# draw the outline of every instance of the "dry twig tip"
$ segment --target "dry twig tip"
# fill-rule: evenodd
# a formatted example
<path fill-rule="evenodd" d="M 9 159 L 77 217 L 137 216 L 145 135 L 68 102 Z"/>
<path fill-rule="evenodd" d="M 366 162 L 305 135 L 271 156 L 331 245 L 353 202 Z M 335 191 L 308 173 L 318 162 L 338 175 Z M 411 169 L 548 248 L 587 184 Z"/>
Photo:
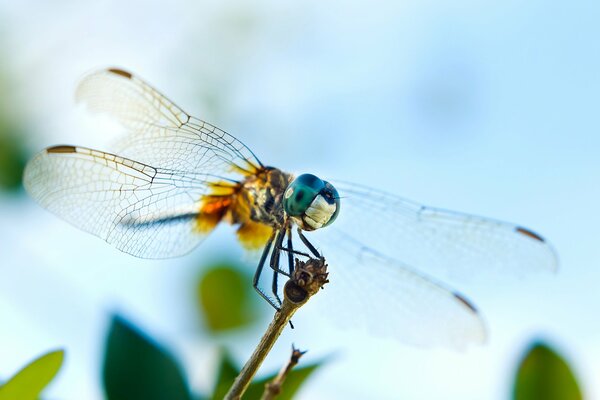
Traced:
<path fill-rule="evenodd" d="M 273 400 L 276 396 L 280 394 L 282 386 L 290 371 L 298 364 L 299 360 L 307 351 L 301 351 L 297 349 L 292 346 L 292 353 L 290 358 L 287 364 L 282 368 L 278 374 L 272 381 L 265 384 L 265 390 L 262 396 L 261 400 Z"/>

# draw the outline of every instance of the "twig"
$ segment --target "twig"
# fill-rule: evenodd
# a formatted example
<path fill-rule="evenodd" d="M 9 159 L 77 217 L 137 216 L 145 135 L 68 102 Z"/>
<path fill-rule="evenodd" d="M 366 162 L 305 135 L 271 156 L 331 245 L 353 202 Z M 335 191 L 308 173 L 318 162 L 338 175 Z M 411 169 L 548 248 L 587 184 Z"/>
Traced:
<path fill-rule="evenodd" d="M 299 360 L 307 351 L 301 351 L 297 349 L 292 346 L 292 354 L 287 364 L 282 368 L 278 374 L 272 381 L 265 384 L 265 389 L 262 396 L 261 400 L 273 400 L 276 396 L 280 394 L 282 386 L 290 371 L 297 365 Z"/>
<path fill-rule="evenodd" d="M 286 283 L 284 287 L 284 300 L 280 310 L 276 312 L 273 319 L 250 358 L 244 366 L 224 399 L 237 400 L 241 398 L 262 363 L 287 324 L 296 311 L 303 305 L 327 282 L 327 266 L 324 258 L 312 258 L 305 262 L 296 259 L 296 264 L 292 276 Z"/>

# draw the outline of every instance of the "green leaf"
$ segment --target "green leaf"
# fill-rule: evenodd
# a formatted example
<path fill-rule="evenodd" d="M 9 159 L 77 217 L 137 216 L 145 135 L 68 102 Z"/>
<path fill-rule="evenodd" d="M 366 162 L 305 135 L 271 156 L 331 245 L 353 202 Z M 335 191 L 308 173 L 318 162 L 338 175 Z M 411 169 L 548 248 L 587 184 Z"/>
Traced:
<path fill-rule="evenodd" d="M 222 263 L 211 267 L 200 279 L 197 286 L 197 297 L 207 328 L 214 333 L 236 329 L 244 327 L 256 321 L 258 317 L 257 297 L 252 288 L 250 276 L 227 264 Z"/>
<path fill-rule="evenodd" d="M 176 400 L 189 400 L 191 397 L 186 380 L 180 368 L 170 353 L 122 318 L 114 315 L 107 339 L 103 369 L 103 382 L 107 399 L 114 400 L 128 400 L 132 399 L 159 400 L 165 399 Z"/>
<path fill-rule="evenodd" d="M 56 350 L 48 353 L 34 360 L 21 370 L 6 383 L 0 387 L 0 400 L 33 400 L 37 399 L 42 391 L 52 380 L 60 369 L 64 359 L 64 350 Z"/>
<path fill-rule="evenodd" d="M 14 190 L 20 188 L 21 184 L 22 176 L 28 155 L 24 145 L 23 137 L 25 136 L 24 132 L 20 129 L 15 128 L 13 124 L 4 119 L 0 109 L 0 188 L 10 190 Z"/>
<path fill-rule="evenodd" d="M 0 66 L 0 189 L 13 191 L 21 188 L 23 170 L 29 155 L 25 139 L 29 133 L 26 129 L 25 120 L 23 117 L 23 110 L 12 94 L 18 89 L 12 70 L 6 69 L 6 63 Z M 7 56 L 3 53 L 4 48 L 0 42 L 0 56 Z"/>
<path fill-rule="evenodd" d="M 211 399 L 218 400 L 223 399 L 239 373 L 240 370 L 237 368 L 230 356 L 224 349 L 221 353 L 221 361 L 219 367 L 218 366 L 217 378 Z"/>
<path fill-rule="evenodd" d="M 283 383 L 281 393 L 277 396 L 277 400 L 292 400 L 298 391 L 307 379 L 316 369 L 322 365 L 322 362 L 316 363 L 301 367 L 292 369 L 288 374 L 284 382 Z M 270 376 L 253 382 L 248 388 L 243 398 L 249 400 L 260 399 L 264 391 L 266 383 L 272 381 L 278 374 L 274 374 Z"/>
<path fill-rule="evenodd" d="M 553 400 L 578 400 L 582 399 L 582 395 L 574 375 L 564 359 L 546 344 L 538 342 L 533 344 L 522 360 L 518 369 L 513 390 L 513 398 L 516 400 L 532 400 L 536 399 Z"/>

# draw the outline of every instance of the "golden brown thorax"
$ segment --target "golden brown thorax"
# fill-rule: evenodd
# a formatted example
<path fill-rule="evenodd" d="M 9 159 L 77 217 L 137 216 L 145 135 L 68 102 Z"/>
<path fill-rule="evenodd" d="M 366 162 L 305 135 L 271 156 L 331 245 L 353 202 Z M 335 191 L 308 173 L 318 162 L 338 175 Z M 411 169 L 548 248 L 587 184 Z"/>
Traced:
<path fill-rule="evenodd" d="M 239 183 L 234 183 L 222 181 L 215 182 L 210 185 L 212 189 L 211 193 L 202 197 L 200 212 L 197 218 L 196 226 L 198 231 L 206 233 L 213 229 L 220 221 L 225 220 L 234 225 L 238 225 L 237 234 L 241 243 L 248 249 L 258 249 L 264 246 L 275 228 L 281 227 L 284 222 L 284 212 L 282 202 L 284 192 L 292 179 L 292 175 L 275 168 L 266 167 L 255 170 L 252 174 L 247 174 L 245 179 Z"/>

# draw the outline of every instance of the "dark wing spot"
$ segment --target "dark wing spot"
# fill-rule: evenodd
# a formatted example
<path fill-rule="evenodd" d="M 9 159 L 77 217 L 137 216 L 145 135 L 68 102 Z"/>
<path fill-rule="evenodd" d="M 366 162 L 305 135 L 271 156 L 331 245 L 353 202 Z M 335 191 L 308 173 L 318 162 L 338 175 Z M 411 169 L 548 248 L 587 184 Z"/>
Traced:
<path fill-rule="evenodd" d="M 544 238 L 532 231 L 522 227 L 516 227 L 516 232 L 517 232 L 524 235 L 541 242 L 545 242 Z"/>
<path fill-rule="evenodd" d="M 53 146 L 46 149 L 47 154 L 48 153 L 74 153 L 76 152 L 76 148 L 75 146 L 63 145 L 56 145 L 58 146 Z"/>
<path fill-rule="evenodd" d="M 130 79 L 132 78 L 132 74 L 124 70 L 119 69 L 115 68 L 111 68 L 107 70 L 110 72 L 119 75 L 128 79 Z"/>
<path fill-rule="evenodd" d="M 474 305 L 464 297 L 460 294 L 456 292 L 453 293 L 453 294 L 457 300 L 458 300 L 466 306 L 473 312 L 476 313 L 478 312 Z"/>

